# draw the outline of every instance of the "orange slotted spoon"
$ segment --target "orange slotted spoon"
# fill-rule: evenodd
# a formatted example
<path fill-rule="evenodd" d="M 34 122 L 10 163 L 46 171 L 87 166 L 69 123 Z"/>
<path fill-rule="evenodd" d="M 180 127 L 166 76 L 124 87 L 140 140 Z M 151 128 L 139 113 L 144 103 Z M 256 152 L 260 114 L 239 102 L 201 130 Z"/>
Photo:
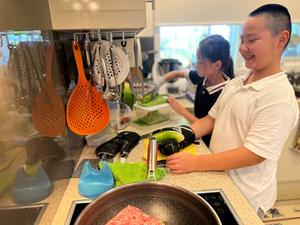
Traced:
<path fill-rule="evenodd" d="M 107 105 L 101 95 L 97 90 L 95 86 L 91 85 L 87 80 L 85 76 L 80 48 L 77 42 L 73 41 L 72 46 L 78 72 L 78 82 L 76 86 L 69 99 L 67 106 L 67 123 L 70 129 L 75 133 L 81 135 L 86 135 L 94 133 L 99 132 L 104 129 L 107 125 L 109 121 L 109 110 Z"/>
<path fill-rule="evenodd" d="M 54 46 L 50 45 L 47 49 L 46 54 L 46 79 L 44 83 L 41 87 L 41 89 L 34 99 L 32 110 L 32 121 L 37 130 L 41 133 L 45 135 L 53 137 L 61 135 L 63 132 L 66 124 L 65 117 L 65 108 L 64 104 L 53 83 L 52 78 L 52 64 L 53 60 Z M 36 76 L 40 76 L 37 73 Z"/>

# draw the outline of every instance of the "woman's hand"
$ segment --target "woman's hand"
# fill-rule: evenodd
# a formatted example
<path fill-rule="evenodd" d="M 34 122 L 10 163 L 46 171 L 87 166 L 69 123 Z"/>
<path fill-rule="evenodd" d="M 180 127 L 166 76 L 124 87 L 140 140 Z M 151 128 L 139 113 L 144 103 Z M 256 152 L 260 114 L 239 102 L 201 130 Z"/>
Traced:
<path fill-rule="evenodd" d="M 178 102 L 174 96 L 169 96 L 168 99 L 169 104 L 176 113 L 182 116 L 186 119 L 187 119 L 189 123 L 193 123 L 197 121 L 199 119 L 191 113 L 186 109 Z"/>
<path fill-rule="evenodd" d="M 197 166 L 199 163 L 199 156 L 193 155 L 184 152 L 180 152 L 167 157 L 167 169 L 168 167 L 171 171 L 171 172 L 180 174 L 181 173 L 193 172 L 197 171 Z"/>
<path fill-rule="evenodd" d="M 169 96 L 168 99 L 168 101 L 173 110 L 177 113 L 181 115 L 182 115 L 184 110 L 185 110 L 183 106 L 178 102 L 174 96 Z"/>

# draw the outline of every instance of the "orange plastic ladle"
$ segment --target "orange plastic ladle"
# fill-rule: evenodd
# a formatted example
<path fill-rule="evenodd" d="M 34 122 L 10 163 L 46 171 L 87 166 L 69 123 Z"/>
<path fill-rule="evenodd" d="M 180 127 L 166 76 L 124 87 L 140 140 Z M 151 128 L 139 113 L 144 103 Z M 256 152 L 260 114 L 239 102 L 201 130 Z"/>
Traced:
<path fill-rule="evenodd" d="M 72 46 L 78 72 L 78 82 L 76 86 L 69 99 L 67 106 L 67 123 L 70 129 L 75 133 L 81 135 L 86 135 L 94 133 L 99 132 L 105 128 L 108 124 L 109 120 L 109 109 L 105 101 L 97 90 L 95 86 L 91 85 L 87 80 L 85 76 L 84 71 L 81 53 L 79 44 L 73 40 Z"/>

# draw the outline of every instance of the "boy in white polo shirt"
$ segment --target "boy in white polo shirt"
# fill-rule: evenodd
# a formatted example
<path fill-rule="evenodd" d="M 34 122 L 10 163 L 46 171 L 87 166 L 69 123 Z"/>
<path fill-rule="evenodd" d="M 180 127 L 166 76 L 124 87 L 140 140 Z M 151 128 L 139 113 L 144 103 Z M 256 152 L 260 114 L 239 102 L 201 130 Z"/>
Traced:
<path fill-rule="evenodd" d="M 235 78 L 227 84 L 217 101 L 210 111 L 209 115 L 193 123 L 191 127 L 197 138 L 212 132 L 212 137 L 210 145 L 210 149 L 213 153 L 209 155 L 196 156 L 181 152 L 169 156 L 167 160 L 167 166 L 173 173 L 182 173 L 196 171 L 210 171 L 227 170 L 229 175 L 257 212 L 266 212 L 275 203 L 277 190 L 276 178 L 277 163 L 281 153 L 284 143 L 293 127 L 297 124 L 299 112 L 297 103 L 293 89 L 289 82 L 285 73 L 280 67 L 281 56 L 290 39 L 291 29 L 291 21 L 289 13 L 285 7 L 275 4 L 269 4 L 260 7 L 250 13 L 244 24 L 239 51 L 245 60 L 246 67 L 250 69 L 249 73 Z"/>

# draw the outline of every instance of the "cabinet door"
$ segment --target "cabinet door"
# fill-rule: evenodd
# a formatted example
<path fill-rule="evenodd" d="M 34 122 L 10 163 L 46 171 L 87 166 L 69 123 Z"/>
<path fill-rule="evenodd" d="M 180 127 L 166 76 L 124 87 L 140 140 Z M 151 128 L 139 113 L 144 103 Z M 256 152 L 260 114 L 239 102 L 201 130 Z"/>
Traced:
<path fill-rule="evenodd" d="M 74 29 L 143 29 L 146 25 L 146 2 L 143 0 L 105 0 L 83 1 L 52 0 L 49 0 L 49 5 L 53 29 L 55 30 Z"/>
<path fill-rule="evenodd" d="M 89 29 L 123 30 L 133 29 L 134 30 L 140 30 L 146 26 L 146 4 L 145 0 L 101 0 L 85 1 L 63 0 L 28 0 L 24 1 L 16 0 L 0 0 L 1 5 L 0 10 L 1 19 L 0 20 L 0 31 L 15 30 L 46 30 L 50 29 L 55 30 L 66 30 Z"/>

